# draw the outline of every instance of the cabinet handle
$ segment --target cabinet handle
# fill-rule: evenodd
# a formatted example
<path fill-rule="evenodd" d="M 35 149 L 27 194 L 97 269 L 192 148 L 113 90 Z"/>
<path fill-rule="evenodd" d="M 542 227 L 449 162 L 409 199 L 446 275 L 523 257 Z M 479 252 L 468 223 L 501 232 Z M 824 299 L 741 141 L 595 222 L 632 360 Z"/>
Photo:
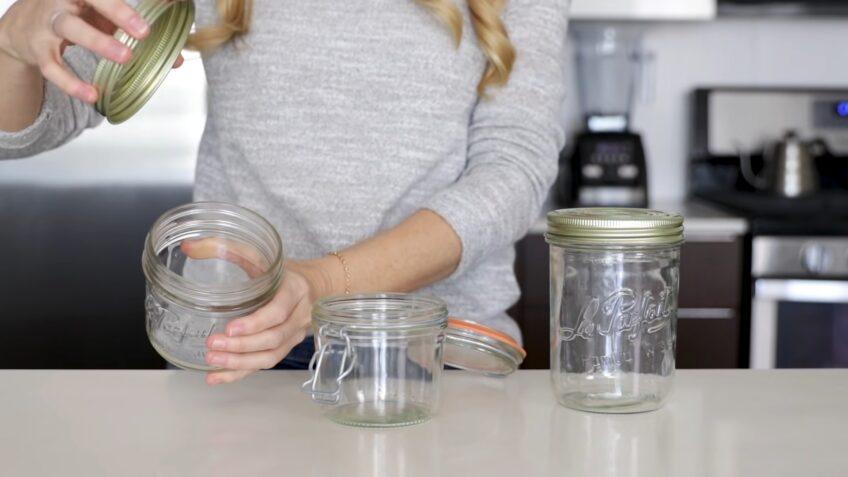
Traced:
<path fill-rule="evenodd" d="M 677 314 L 679 319 L 732 319 L 736 317 L 736 310 L 729 308 L 679 308 Z"/>

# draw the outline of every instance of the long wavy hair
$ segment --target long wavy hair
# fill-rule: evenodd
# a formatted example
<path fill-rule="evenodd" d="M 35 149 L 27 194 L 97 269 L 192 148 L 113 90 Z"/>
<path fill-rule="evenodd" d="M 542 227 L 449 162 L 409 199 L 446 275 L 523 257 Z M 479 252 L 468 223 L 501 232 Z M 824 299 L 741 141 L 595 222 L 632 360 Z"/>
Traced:
<path fill-rule="evenodd" d="M 506 0 L 466 0 L 469 8 L 472 25 L 480 48 L 487 60 L 486 69 L 478 85 L 478 93 L 484 95 L 488 87 L 507 84 L 515 59 L 516 53 L 501 19 L 501 15 Z M 219 20 L 216 25 L 200 29 L 191 36 L 188 44 L 189 48 L 205 51 L 214 49 L 249 32 L 253 7 L 253 0 L 217 0 Z M 463 27 L 462 14 L 452 0 L 416 0 L 447 26 L 457 47 L 461 39 Z"/>

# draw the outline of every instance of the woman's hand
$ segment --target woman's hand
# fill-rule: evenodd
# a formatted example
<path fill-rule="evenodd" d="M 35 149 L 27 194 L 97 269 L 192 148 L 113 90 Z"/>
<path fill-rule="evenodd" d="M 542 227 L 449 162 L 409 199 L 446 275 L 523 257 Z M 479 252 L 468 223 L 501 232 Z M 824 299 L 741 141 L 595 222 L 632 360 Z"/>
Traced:
<path fill-rule="evenodd" d="M 43 76 L 72 97 L 91 103 L 96 101 L 98 93 L 95 87 L 81 80 L 65 67 L 62 57 L 64 50 L 68 45 L 75 44 L 85 48 L 104 58 L 123 64 L 130 60 L 133 52 L 112 36 L 118 27 L 140 40 L 149 34 L 150 28 L 141 16 L 123 0 L 17 0 L 0 19 L 0 52 L 5 54 L 27 65 L 38 68 Z"/>
<path fill-rule="evenodd" d="M 210 365 L 223 370 L 209 373 L 206 380 L 210 384 L 232 383 L 258 370 L 271 368 L 278 364 L 291 350 L 294 346 L 304 340 L 311 325 L 312 295 L 313 286 L 305 276 L 296 271 L 296 266 L 289 266 L 284 273 L 283 282 L 273 299 L 266 305 L 250 315 L 232 321 L 225 327 L 225 333 L 212 335 L 207 340 L 208 351 L 206 355 L 206 362 Z"/>
<path fill-rule="evenodd" d="M 284 272 L 282 284 L 270 302 L 250 315 L 233 320 L 226 326 L 223 334 L 211 335 L 207 340 L 206 363 L 222 370 L 208 373 L 207 380 L 209 384 L 232 383 L 258 370 L 274 367 L 298 344 L 304 339 L 311 326 L 311 313 L 313 301 L 330 292 L 331 283 L 320 262 L 301 261 L 288 263 Z M 256 251 L 237 242 L 214 238 L 182 242 L 181 249 L 184 254 L 194 259 L 221 258 L 241 267 L 251 279 L 267 271 L 268 263 Z"/>

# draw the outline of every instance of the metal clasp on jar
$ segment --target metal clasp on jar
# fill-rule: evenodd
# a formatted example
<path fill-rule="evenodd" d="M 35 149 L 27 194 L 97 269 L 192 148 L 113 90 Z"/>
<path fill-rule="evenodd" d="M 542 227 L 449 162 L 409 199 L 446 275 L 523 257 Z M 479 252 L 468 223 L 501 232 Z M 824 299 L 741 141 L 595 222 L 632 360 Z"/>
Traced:
<path fill-rule="evenodd" d="M 310 395 L 313 400 L 322 404 L 332 405 L 338 403 L 341 395 L 341 381 L 353 371 L 356 361 L 356 356 L 350 338 L 344 329 L 336 331 L 325 325 L 319 329 L 319 335 L 322 339 L 323 343 L 310 360 L 309 369 L 311 378 L 302 384 L 302 390 Z M 327 355 L 333 345 L 339 343 L 344 344 L 344 349 L 338 371 L 331 381 L 330 389 L 321 389 L 321 385 L 325 379 Z"/>

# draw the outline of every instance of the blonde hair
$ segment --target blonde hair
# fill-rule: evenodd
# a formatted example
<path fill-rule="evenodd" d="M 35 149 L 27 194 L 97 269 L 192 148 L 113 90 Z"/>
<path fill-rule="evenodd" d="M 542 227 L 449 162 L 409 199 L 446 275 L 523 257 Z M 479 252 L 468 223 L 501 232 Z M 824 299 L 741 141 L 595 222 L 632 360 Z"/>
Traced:
<path fill-rule="evenodd" d="M 501 18 L 505 0 L 466 0 L 470 11 L 472 25 L 480 48 L 487 60 L 486 69 L 478 85 L 478 93 L 484 95 L 488 87 L 506 85 L 516 57 L 516 53 Z M 219 19 L 218 24 L 198 30 L 189 38 L 188 47 L 197 50 L 212 50 L 249 32 L 252 14 L 253 0 L 217 0 Z M 460 42 L 463 30 L 462 14 L 452 0 L 416 0 L 449 28 L 457 47 Z"/>

